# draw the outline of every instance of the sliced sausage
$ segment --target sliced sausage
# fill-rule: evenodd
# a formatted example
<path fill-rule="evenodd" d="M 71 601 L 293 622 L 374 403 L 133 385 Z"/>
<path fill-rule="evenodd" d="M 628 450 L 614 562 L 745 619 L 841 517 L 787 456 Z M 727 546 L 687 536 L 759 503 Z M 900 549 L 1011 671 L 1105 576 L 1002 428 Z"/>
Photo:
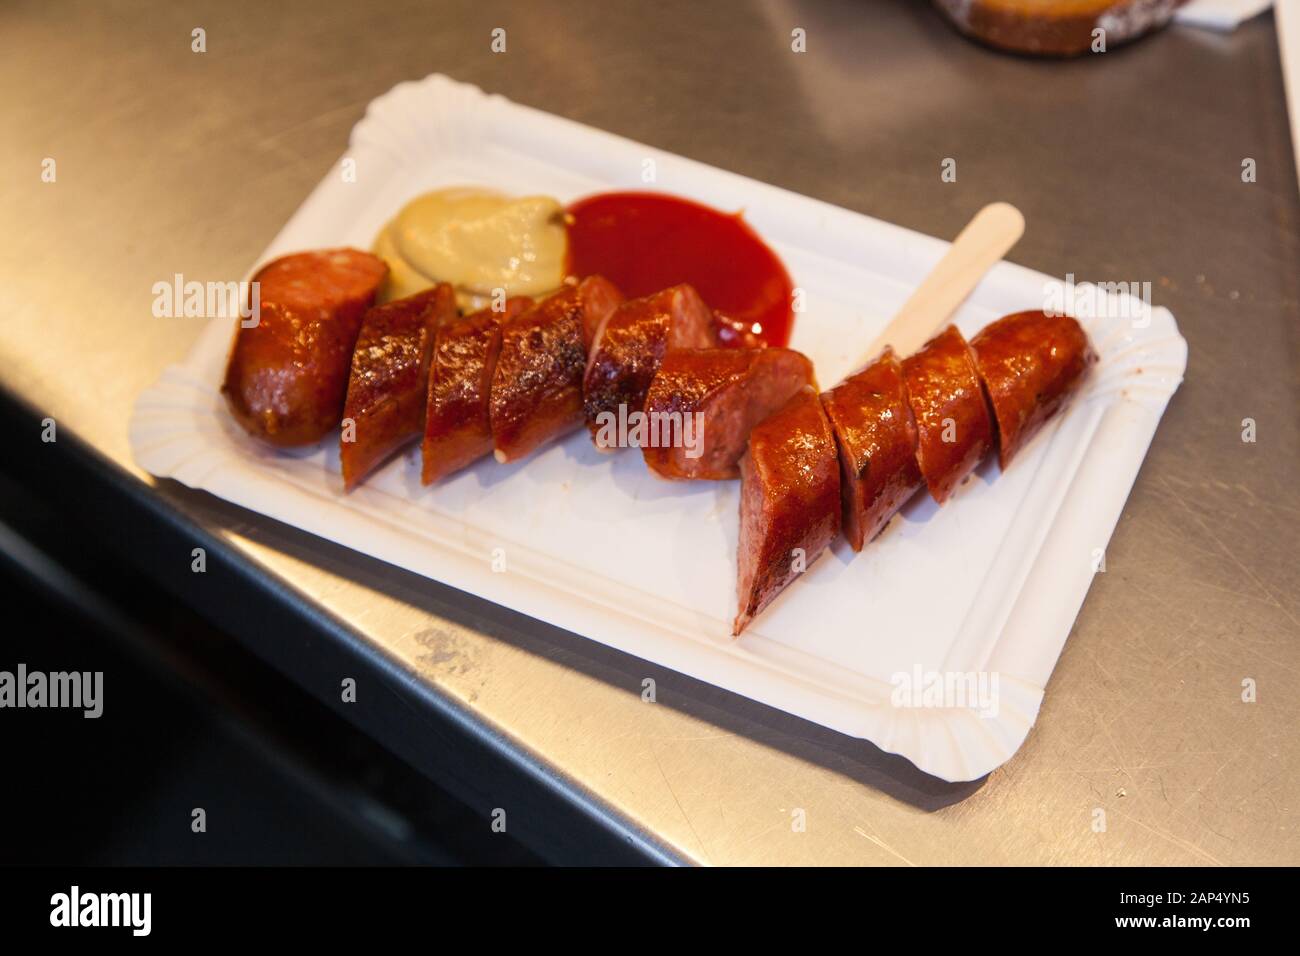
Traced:
<path fill-rule="evenodd" d="M 732 632 L 738 636 L 747 624 L 827 549 L 839 531 L 841 511 L 840 472 L 836 442 L 830 423 L 814 388 L 802 387 L 783 407 L 752 429 L 745 454 L 740 461 L 741 490 L 738 556 L 738 612 Z"/>
<path fill-rule="evenodd" d="M 447 323 L 438 328 L 429 378 L 422 457 L 422 482 L 429 484 L 466 466 L 492 451 L 493 445 L 490 418 L 491 385 L 500 350 L 502 324 L 533 307 L 533 300 L 525 296 L 507 299 L 503 312 L 484 310 Z"/>
<path fill-rule="evenodd" d="M 1012 458 L 1063 405 L 1097 359 L 1081 326 L 1072 317 L 1028 311 L 1006 316 L 989 325 L 971 340 L 976 365 L 994 412 L 999 438 L 1001 468 L 1005 469 Z"/>
<path fill-rule="evenodd" d="M 737 348 L 762 348 L 767 346 L 767 341 L 754 331 L 755 326 L 719 312 L 715 311 L 713 315 L 713 334 L 718 347 Z"/>
<path fill-rule="evenodd" d="M 253 436 L 276 446 L 295 446 L 316 443 L 338 425 L 342 416 L 353 349 L 366 310 L 373 304 L 376 293 L 387 274 L 388 266 L 377 256 L 347 248 L 292 254 L 267 264 L 252 278 L 258 285 L 260 307 L 257 325 L 237 330 L 222 389 L 233 417 Z"/>
<path fill-rule="evenodd" d="M 821 396 L 839 447 L 842 475 L 843 527 L 851 547 L 858 552 L 883 529 L 890 518 L 919 488 L 923 479 L 916 460 L 917 431 L 904 385 L 901 364 L 889 347 L 871 364 Z"/>
<path fill-rule="evenodd" d="M 648 392 L 645 408 L 651 441 L 641 448 L 648 467 L 662 477 L 676 479 L 726 479 L 739 477 L 738 464 L 753 427 L 787 402 L 802 387 L 816 384 L 812 364 L 802 353 L 783 348 L 745 349 L 679 349 L 666 353 Z"/>
<path fill-rule="evenodd" d="M 616 287 L 601 277 L 591 276 L 553 296 L 502 326 L 501 348 L 494 373 L 490 399 L 490 416 L 495 456 L 501 463 L 519 459 L 546 443 L 578 427 L 583 422 L 582 387 L 587 355 L 585 341 L 622 299 Z"/>
<path fill-rule="evenodd" d="M 642 411 L 651 382 L 666 351 L 677 348 L 706 348 L 713 345 L 713 316 L 691 285 L 678 285 L 649 296 L 625 302 L 612 311 L 597 333 L 590 352 L 583 385 L 585 417 L 597 448 L 610 451 L 600 442 L 601 416 L 606 413 L 617 415 L 621 405 L 627 414 Z"/>
<path fill-rule="evenodd" d="M 917 429 L 917 462 L 930 494 L 941 505 L 956 486 L 982 459 L 992 445 L 992 421 L 970 347 L 956 327 L 950 325 L 902 363 L 903 379 Z"/>
<path fill-rule="evenodd" d="M 583 306 L 581 321 L 584 347 L 588 355 L 601 328 L 616 308 L 623 302 L 625 297 L 619 288 L 608 280 L 598 275 L 592 275 L 579 282 L 580 295 Z"/>
<path fill-rule="evenodd" d="M 443 283 L 414 295 L 371 308 L 365 315 L 353 355 L 343 418 L 345 423 L 340 443 L 340 457 L 345 489 L 350 490 L 398 449 L 421 434 L 425 408 L 428 370 L 437 327 L 457 314 L 453 286 Z"/>

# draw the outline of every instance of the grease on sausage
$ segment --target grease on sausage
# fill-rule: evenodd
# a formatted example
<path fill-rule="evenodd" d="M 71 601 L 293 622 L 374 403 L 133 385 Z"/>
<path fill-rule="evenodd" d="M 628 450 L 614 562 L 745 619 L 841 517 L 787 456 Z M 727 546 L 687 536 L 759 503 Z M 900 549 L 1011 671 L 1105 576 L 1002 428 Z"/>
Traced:
<path fill-rule="evenodd" d="M 873 539 L 923 482 L 916 458 L 917 432 L 903 380 L 901 364 L 888 346 L 877 360 L 821 396 L 836 438 L 842 470 L 843 526 L 850 545 L 856 552 Z"/>
<path fill-rule="evenodd" d="M 371 308 L 366 314 L 354 349 L 343 418 L 353 427 L 344 429 L 340 442 L 340 457 L 345 489 L 350 490 L 398 449 L 421 434 L 425 410 L 428 370 L 437 327 L 457 314 L 453 287 L 444 283 L 409 297 Z"/>
<path fill-rule="evenodd" d="M 260 307 L 257 325 L 237 330 L 221 389 L 232 415 L 249 434 L 273 445 L 285 447 L 313 444 L 326 436 L 341 421 L 353 350 L 363 319 L 388 271 L 387 265 L 377 257 L 351 248 L 289 254 L 266 265 L 252 278 L 259 286 Z"/>
<path fill-rule="evenodd" d="M 1005 316 L 985 328 L 970 341 L 977 367 L 995 416 L 998 432 L 1000 465 L 1003 469 L 1045 423 L 1060 410 L 1097 359 L 1081 326 L 1071 317 L 1035 311 L 1027 311 Z"/>
<path fill-rule="evenodd" d="M 693 434 L 693 448 L 683 442 L 648 444 L 642 449 L 647 466 L 659 476 L 674 479 L 726 479 L 739 477 L 738 463 L 753 427 L 783 405 L 805 385 L 816 385 L 812 364 L 801 352 L 783 348 L 743 349 L 719 348 L 711 349 L 682 349 L 666 353 L 648 392 L 645 409 L 651 431 L 661 438 L 669 429 L 664 423 L 679 423 L 681 435 Z"/>
<path fill-rule="evenodd" d="M 830 546 L 839 530 L 841 510 L 840 474 L 835 437 L 815 388 L 803 387 L 787 403 L 753 429 L 741 465 L 740 534 L 738 548 L 738 614 L 733 625 L 733 634 L 738 636 L 748 623 Z"/>
<path fill-rule="evenodd" d="M 526 297 L 515 297 L 507 300 L 503 311 L 484 310 L 446 323 L 438 329 L 429 376 L 424 439 L 422 445 L 422 483 L 430 484 L 468 465 L 493 450 L 490 416 L 491 386 L 501 344 L 501 325 L 533 307 L 533 300 Z"/>
<path fill-rule="evenodd" d="M 597 449 L 607 450 L 599 440 L 600 416 L 605 413 L 617 414 L 621 405 L 627 414 L 643 411 L 648 390 L 666 352 L 678 348 L 705 348 L 713 345 L 713 315 L 690 285 L 672 286 L 650 296 L 624 302 L 611 312 L 594 337 L 584 378 L 584 414 Z"/>
<path fill-rule="evenodd" d="M 599 276 L 590 276 L 575 286 L 570 286 L 502 326 L 501 346 L 491 388 L 490 415 L 495 457 L 502 462 L 514 461 L 583 424 L 582 385 L 587 360 L 586 341 L 623 298 L 615 286 Z"/>
<path fill-rule="evenodd" d="M 917 429 L 917 463 L 931 495 L 937 503 L 943 504 L 956 486 L 983 458 L 991 447 L 993 426 L 983 390 L 969 345 L 956 327 L 950 325 L 932 339 L 920 350 L 902 362 L 903 378 Z"/>

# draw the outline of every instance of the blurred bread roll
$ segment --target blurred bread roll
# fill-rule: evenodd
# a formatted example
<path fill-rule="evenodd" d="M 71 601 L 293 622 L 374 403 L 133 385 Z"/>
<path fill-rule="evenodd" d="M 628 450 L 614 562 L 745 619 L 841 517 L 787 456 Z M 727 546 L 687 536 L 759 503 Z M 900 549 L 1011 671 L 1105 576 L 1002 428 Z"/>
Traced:
<path fill-rule="evenodd" d="M 935 0 L 936 4 L 963 33 L 993 47 L 1026 54 L 1065 57 L 1091 52 L 1097 29 L 1104 31 L 1105 50 L 1109 50 L 1164 25 L 1185 0 Z"/>

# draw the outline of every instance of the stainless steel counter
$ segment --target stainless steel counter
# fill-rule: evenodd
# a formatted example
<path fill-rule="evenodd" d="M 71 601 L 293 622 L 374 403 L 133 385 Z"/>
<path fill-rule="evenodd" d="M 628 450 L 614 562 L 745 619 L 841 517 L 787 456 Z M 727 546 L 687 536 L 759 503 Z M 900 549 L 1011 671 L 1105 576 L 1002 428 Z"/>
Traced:
<path fill-rule="evenodd" d="M 371 729 L 439 773 L 438 727 L 457 726 L 556 797 L 650 857 L 716 864 L 1065 864 L 1300 863 L 1300 483 L 1300 211 L 1270 14 L 1225 37 L 1176 27 L 1133 47 L 1069 63 L 1045 63 L 994 54 L 958 38 L 924 3 L 612 4 L 391 3 L 10 3 L 0 10 L 0 92 L 5 128 L 0 156 L 0 384 L 31 406 L 31 456 L 44 454 L 37 419 L 48 415 L 110 463 L 97 480 L 119 483 L 153 511 L 222 544 L 222 558 L 296 612 L 294 632 L 248 619 L 242 637 L 323 698 L 332 699 L 341 674 L 319 666 L 314 628 L 380 666 L 363 694 L 401 702 Z M 575 120 L 931 234 L 950 237 L 983 202 L 1005 198 L 1024 210 L 1029 229 L 1010 259 L 1057 276 L 1153 283 L 1155 304 L 1172 308 L 1191 347 L 1186 382 L 1170 406 L 1024 748 L 1003 768 L 974 784 L 948 786 L 873 748 L 377 563 L 136 469 L 125 431 L 133 397 L 191 346 L 199 320 L 152 318 L 152 284 L 178 273 L 205 280 L 239 277 L 338 156 L 366 103 L 398 82 L 437 71 Z M 204 586 L 180 548 L 169 559 L 200 604 Z M 507 28 L 507 53 L 489 51 L 492 28 Z M 658 681 L 658 704 L 641 702 L 641 679 Z M 807 30 L 807 53 L 790 52 L 792 28 Z M 957 159 L 957 183 L 940 182 L 940 162 Z M 206 53 L 191 52 L 193 28 L 206 30 Z M 1255 159 L 1257 182 L 1242 182 L 1243 159 Z M 1257 442 L 1242 442 L 1244 418 L 1256 421 Z M 44 158 L 56 160 L 57 181 L 42 182 Z M 791 828 L 792 809 L 806 811 L 806 833 Z M 1257 701 L 1242 702 L 1244 680 L 1255 681 Z"/>

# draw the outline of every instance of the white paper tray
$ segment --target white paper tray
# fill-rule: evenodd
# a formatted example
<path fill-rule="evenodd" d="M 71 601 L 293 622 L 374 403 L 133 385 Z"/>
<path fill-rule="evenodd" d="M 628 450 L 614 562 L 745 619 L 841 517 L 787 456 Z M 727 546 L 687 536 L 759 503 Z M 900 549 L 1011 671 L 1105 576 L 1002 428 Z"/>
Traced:
<path fill-rule="evenodd" d="M 1187 349 L 1169 312 L 1157 308 L 1142 329 L 1126 318 L 1082 319 L 1102 359 L 1085 393 L 1002 474 L 988 461 L 942 510 L 918 495 L 878 540 L 856 557 L 842 540 L 754 622 L 741 641 L 731 641 L 738 515 L 738 482 L 666 483 L 649 475 L 636 451 L 599 455 L 584 431 L 514 466 L 485 461 L 443 484 L 424 489 L 415 451 L 394 462 L 351 495 L 342 494 L 336 443 L 291 454 L 261 448 L 234 426 L 218 393 L 234 322 L 212 321 L 184 363 L 170 368 L 137 400 L 129 432 L 139 466 L 394 564 L 903 755 L 922 769 L 950 781 L 978 778 L 1007 760 L 1022 743 L 1037 714 L 1043 692 L 1169 397 L 1182 379 Z M 834 383 L 945 251 L 947 243 L 517 105 L 438 75 L 395 88 L 372 103 L 350 139 L 356 183 L 331 170 L 258 260 L 297 250 L 347 244 L 367 248 L 381 225 L 411 196 L 443 185 L 477 183 L 519 194 L 549 193 L 564 202 L 600 190 L 642 187 L 643 160 L 655 159 L 658 189 L 744 212 L 748 220 L 783 258 L 807 302 L 790 344 L 812 357 L 824 387 Z M 898 708 L 891 703 L 893 675 L 920 671 L 997 674 L 996 716 L 975 707 Z M 967 335 L 1007 312 L 1043 307 L 1048 277 L 1005 262 L 994 268 L 956 318 Z M 495 549 L 506 559 L 504 573 L 491 568 Z M 1132 303 L 1111 295 L 1112 310 Z"/>

